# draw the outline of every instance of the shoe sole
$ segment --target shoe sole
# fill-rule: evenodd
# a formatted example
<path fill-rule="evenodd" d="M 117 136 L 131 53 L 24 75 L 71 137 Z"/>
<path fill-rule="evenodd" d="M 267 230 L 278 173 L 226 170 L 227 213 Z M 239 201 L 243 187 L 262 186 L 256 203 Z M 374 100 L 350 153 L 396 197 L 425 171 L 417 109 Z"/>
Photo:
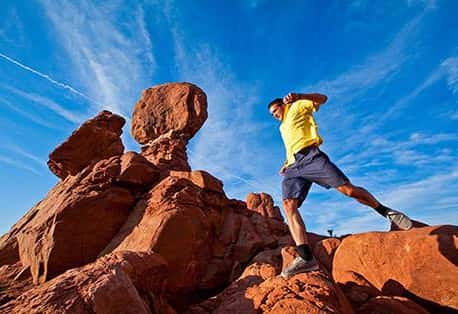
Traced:
<path fill-rule="evenodd" d="M 292 273 L 288 274 L 281 273 L 280 276 L 286 279 L 291 277 L 299 273 L 304 273 L 319 270 L 319 265 L 314 265 L 314 266 L 303 269 L 300 269 Z"/>
<path fill-rule="evenodd" d="M 405 215 L 403 215 L 404 217 L 400 222 L 399 224 L 390 219 L 389 218 L 390 222 L 391 223 L 399 229 L 405 231 L 412 229 L 413 225 L 413 223 L 409 217 Z"/>
<path fill-rule="evenodd" d="M 395 226 L 401 230 L 406 231 L 412 229 L 413 225 L 412 221 L 408 218 L 407 217 L 407 222 L 403 222 L 399 224 L 392 222 Z"/>

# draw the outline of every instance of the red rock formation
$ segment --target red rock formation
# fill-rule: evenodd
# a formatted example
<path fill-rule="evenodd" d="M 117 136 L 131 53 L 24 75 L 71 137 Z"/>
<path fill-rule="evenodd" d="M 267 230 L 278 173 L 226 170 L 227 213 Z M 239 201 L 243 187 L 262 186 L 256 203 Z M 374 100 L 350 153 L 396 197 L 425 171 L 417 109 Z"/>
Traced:
<path fill-rule="evenodd" d="M 154 183 L 159 181 L 159 169 L 149 162 L 142 156 L 134 152 L 128 152 L 121 156 L 121 166 L 119 176 L 117 177 L 117 181 L 122 184 L 125 184 L 138 187 L 149 187 Z"/>
<path fill-rule="evenodd" d="M 17 262 L 17 263 L 0 267 L 0 305 L 8 302 L 13 300 L 32 287 L 32 280 L 29 272 L 26 272 L 21 262 Z"/>
<path fill-rule="evenodd" d="M 439 312 L 442 306 L 458 310 L 458 282 L 455 278 L 458 278 L 458 254 L 456 248 L 458 244 L 458 226 L 437 226 L 413 229 L 409 231 L 377 232 L 367 233 L 350 236 L 344 239 L 336 251 L 333 263 L 333 276 L 336 281 L 343 286 L 347 295 L 359 294 L 366 289 L 367 299 L 375 294 L 394 295 L 404 295 L 423 306 L 427 305 L 435 312 Z M 374 291 L 373 293 L 367 293 L 368 290 Z"/>
<path fill-rule="evenodd" d="M 162 173 L 162 176 L 166 176 L 170 170 L 183 171 L 190 171 L 191 169 L 187 160 L 186 147 L 187 141 L 181 136 L 172 130 L 169 132 L 160 136 L 154 140 L 141 147 L 141 155 L 145 157 L 149 161 L 160 169 Z"/>
<path fill-rule="evenodd" d="M 70 268 L 81 266 L 94 260 L 100 252 L 110 241 L 127 218 L 131 209 L 135 203 L 135 198 L 126 185 L 150 184 L 157 176 L 157 170 L 139 155 L 131 153 L 124 156 L 116 156 L 100 161 L 93 166 L 89 166 L 75 176 L 69 176 L 54 187 L 45 198 L 33 208 L 1 239 L 0 248 L 6 248 L 6 252 L 16 251 L 22 264 L 30 269 L 34 282 L 42 282 L 57 275 Z M 137 172 L 148 173 L 152 176 L 144 179 L 140 175 L 134 179 L 130 176 Z M 6 263 L 15 262 L 11 257 Z"/>
<path fill-rule="evenodd" d="M 138 250 L 142 251 L 153 250 L 163 256 L 174 271 L 169 277 L 169 291 L 173 293 L 189 293 L 199 288 L 212 289 L 226 284 L 242 264 L 246 262 L 262 248 L 277 246 L 277 237 L 286 235 L 288 231 L 286 225 L 250 212 L 244 207 L 242 202 L 229 201 L 224 194 L 219 180 L 204 172 L 170 172 L 176 175 L 167 177 L 152 189 L 136 207 L 120 231 L 103 253 L 120 250 Z"/>
<path fill-rule="evenodd" d="M 345 313 L 340 310 L 341 306 L 338 301 L 334 286 L 331 280 L 324 273 L 316 272 L 296 275 L 286 280 L 279 276 L 276 276 L 276 271 L 273 266 L 268 264 L 254 263 L 247 267 L 241 276 L 220 294 L 216 298 L 201 303 L 190 308 L 189 313 L 195 314 L 212 313 L 277 313 L 281 314 L 290 313 Z"/>
<path fill-rule="evenodd" d="M 16 299 L 0 307 L 0 313 L 133 313 L 175 313 L 162 296 L 163 288 L 168 273 L 166 262 L 157 254 L 150 252 L 117 252 L 99 259 L 95 262 L 80 268 L 70 270 L 48 282 L 31 289 Z"/>
<path fill-rule="evenodd" d="M 330 238 L 317 242 L 313 248 L 313 254 L 318 260 L 323 267 L 330 272 L 332 271 L 332 263 L 335 252 L 340 244 L 341 240 L 337 238 Z"/>
<path fill-rule="evenodd" d="M 123 147 L 119 137 L 125 120 L 106 111 L 85 123 L 51 154 L 50 167 L 63 180 L 59 183 L 0 239 L 0 313 L 11 313 L 258 313 L 426 313 L 422 308 L 438 313 L 457 310 L 456 296 L 457 227 L 449 226 L 419 228 L 410 231 L 351 235 L 342 240 L 309 233 L 307 237 L 323 270 L 294 276 L 286 281 L 277 275 L 297 254 L 289 231 L 271 197 L 265 193 L 248 195 L 245 202 L 227 199 L 221 181 L 205 171 L 190 171 L 186 153 L 186 144 L 206 120 L 206 95 L 193 84 L 180 83 L 162 85 L 146 90 L 136 106 L 132 120 L 132 133 L 143 146 L 141 155 L 131 151 L 121 156 Z"/>
<path fill-rule="evenodd" d="M 181 135 L 186 142 L 199 130 L 207 118 L 207 99 L 206 95 L 201 89 L 194 85 L 189 83 L 168 83 L 144 90 L 140 99 L 135 105 L 132 117 L 132 127 L 131 131 L 134 138 L 141 144 L 145 144 L 172 130 Z"/>
<path fill-rule="evenodd" d="M 358 314 L 385 314 L 389 313 L 398 314 L 428 314 L 429 312 L 424 309 L 420 306 L 414 302 L 406 298 L 400 297 L 396 297 L 380 296 L 371 299 L 358 309 Z"/>
<path fill-rule="evenodd" d="M 56 148 L 49 156 L 48 166 L 53 173 L 60 178 L 64 179 L 69 175 L 75 175 L 88 165 L 113 156 L 122 154 L 124 149 L 120 136 L 122 133 L 122 128 L 125 123 L 125 119 L 108 111 L 102 111 L 95 117 L 85 122 L 75 131 L 71 135 L 67 140 Z"/>
<path fill-rule="evenodd" d="M 279 207 L 275 206 L 273 200 L 271 196 L 265 193 L 259 193 L 261 194 L 253 193 L 249 193 L 246 198 L 247 208 L 257 212 L 264 216 L 276 219 L 283 221 L 283 217 L 280 211 Z"/>

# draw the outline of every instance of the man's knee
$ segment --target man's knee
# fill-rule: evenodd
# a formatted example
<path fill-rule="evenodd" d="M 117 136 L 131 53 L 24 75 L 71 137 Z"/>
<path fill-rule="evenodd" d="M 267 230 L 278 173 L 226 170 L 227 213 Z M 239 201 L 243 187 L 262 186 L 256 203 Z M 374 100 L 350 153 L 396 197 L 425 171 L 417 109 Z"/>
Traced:
<path fill-rule="evenodd" d="M 338 187 L 337 186 L 337 190 L 346 195 L 350 197 L 354 197 L 356 192 L 356 187 L 354 186 L 350 183 L 347 183 L 345 184 Z"/>
<path fill-rule="evenodd" d="M 283 202 L 283 206 L 287 214 L 293 213 L 298 210 L 298 199 L 284 199 Z"/>

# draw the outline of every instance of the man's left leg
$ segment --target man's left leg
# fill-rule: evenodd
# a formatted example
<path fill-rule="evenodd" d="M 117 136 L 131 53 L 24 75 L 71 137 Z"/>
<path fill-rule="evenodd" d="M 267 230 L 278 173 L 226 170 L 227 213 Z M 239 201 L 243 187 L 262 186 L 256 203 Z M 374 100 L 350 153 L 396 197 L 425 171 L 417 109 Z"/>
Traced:
<path fill-rule="evenodd" d="M 372 207 L 380 214 L 396 225 L 400 230 L 409 230 L 412 226 L 411 220 L 404 214 L 383 205 L 370 193 L 362 187 L 354 186 L 341 170 L 333 163 L 325 153 L 318 149 L 316 149 L 312 164 L 311 162 L 307 168 L 306 178 L 327 188 L 335 188 L 342 193 L 355 199 L 365 205 Z"/>
<path fill-rule="evenodd" d="M 355 199 L 359 202 L 363 204 L 371 207 L 375 210 L 381 215 L 389 219 L 389 221 L 393 223 L 402 230 L 408 230 L 412 228 L 412 223 L 410 219 L 404 214 L 400 212 L 385 206 L 378 201 L 372 194 L 362 187 L 354 186 L 350 181 L 340 186 L 336 187 L 337 190 L 346 195 Z"/>

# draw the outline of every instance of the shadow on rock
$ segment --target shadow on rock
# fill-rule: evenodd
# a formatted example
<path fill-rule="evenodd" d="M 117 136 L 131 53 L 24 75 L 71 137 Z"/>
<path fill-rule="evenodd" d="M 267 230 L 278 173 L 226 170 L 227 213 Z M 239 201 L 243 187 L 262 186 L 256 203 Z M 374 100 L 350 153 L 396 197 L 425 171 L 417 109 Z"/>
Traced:
<path fill-rule="evenodd" d="M 386 296 L 400 296 L 405 297 L 415 302 L 423 307 L 432 313 L 443 314 L 447 314 L 458 313 L 458 310 L 450 307 L 444 306 L 427 299 L 422 298 L 406 289 L 402 284 L 395 280 L 389 279 L 382 288 L 382 294 Z"/>
<path fill-rule="evenodd" d="M 437 239 L 440 253 L 452 263 L 456 266 L 458 266 L 458 252 L 457 248 L 458 236 L 458 230 L 456 227 L 449 225 L 444 225 L 434 229 L 429 233 L 432 235 L 437 235 Z"/>

